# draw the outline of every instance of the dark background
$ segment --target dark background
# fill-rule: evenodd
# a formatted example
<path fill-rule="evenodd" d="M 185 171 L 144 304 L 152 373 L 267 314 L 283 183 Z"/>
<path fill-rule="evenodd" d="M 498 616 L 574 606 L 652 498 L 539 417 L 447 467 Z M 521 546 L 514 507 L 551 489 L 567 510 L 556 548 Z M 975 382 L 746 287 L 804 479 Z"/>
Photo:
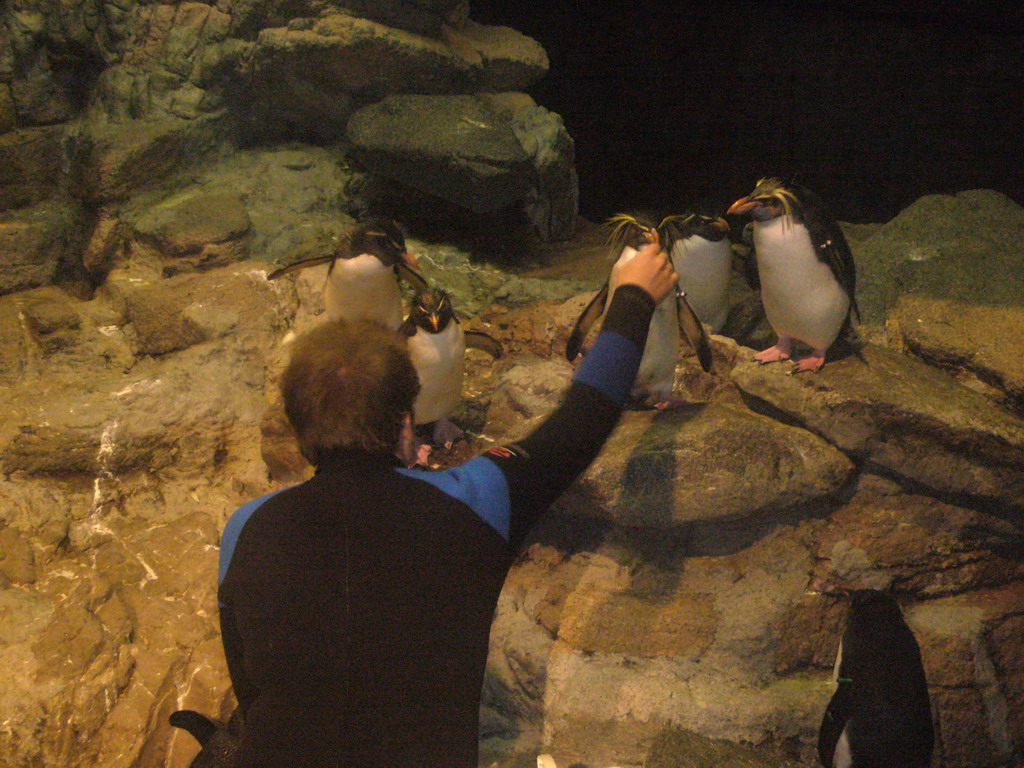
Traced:
<path fill-rule="evenodd" d="M 575 142 L 582 215 L 597 221 L 619 210 L 643 208 L 666 214 L 704 205 L 721 211 L 766 175 L 793 176 L 826 197 L 839 219 L 858 222 L 886 221 L 923 194 L 984 187 L 998 190 L 1024 203 L 1024 2 L 972 3 L 943 0 L 896 2 L 780 2 L 776 0 L 728 0 L 721 2 L 604 3 L 569 0 L 473 0 L 471 15 L 477 22 L 510 26 L 540 41 L 550 57 L 550 73 L 530 91 L 540 104 L 562 115 Z"/>

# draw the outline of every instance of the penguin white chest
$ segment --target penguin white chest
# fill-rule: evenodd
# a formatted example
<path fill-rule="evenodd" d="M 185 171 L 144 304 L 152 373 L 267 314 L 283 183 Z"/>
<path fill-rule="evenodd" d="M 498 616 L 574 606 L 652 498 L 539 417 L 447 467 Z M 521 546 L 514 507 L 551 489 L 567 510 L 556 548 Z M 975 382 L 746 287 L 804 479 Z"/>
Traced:
<path fill-rule="evenodd" d="M 393 269 L 384 265 L 377 257 L 371 254 L 364 254 L 350 259 L 337 259 L 327 279 L 324 292 L 325 310 L 332 320 L 345 319 L 350 320 L 359 319 L 372 320 L 394 330 L 398 329 L 404 319 L 401 294 Z"/>
<path fill-rule="evenodd" d="M 685 292 L 687 300 L 703 323 L 710 325 L 713 331 L 718 332 L 725 323 L 728 312 L 727 292 L 732 260 L 732 252 L 728 238 L 715 242 L 693 234 L 688 238 L 676 242 L 673 247 L 671 257 L 675 270 L 680 276 L 680 285 Z"/>
<path fill-rule="evenodd" d="M 679 346 L 679 328 L 675 296 L 671 294 L 657 305 L 649 325 L 648 336 L 632 391 L 633 396 L 651 395 L 660 399 L 667 399 L 673 391 Z M 612 270 L 606 309 L 618 284 L 618 273 L 621 267 L 636 256 L 637 250 L 626 246 Z"/>
<path fill-rule="evenodd" d="M 420 391 L 414 403 L 414 419 L 417 424 L 426 424 L 448 416 L 459 402 L 462 388 L 465 353 L 465 337 L 463 329 L 457 322 L 452 321 L 441 333 L 433 334 L 418 329 L 408 342 L 410 356 L 420 381 Z"/>
<path fill-rule="evenodd" d="M 797 339 L 815 348 L 828 348 L 838 335 L 849 310 L 850 300 L 828 265 L 818 258 L 807 228 L 787 217 L 783 216 L 754 224 L 754 240 L 764 308 L 770 324 L 777 334 Z"/>

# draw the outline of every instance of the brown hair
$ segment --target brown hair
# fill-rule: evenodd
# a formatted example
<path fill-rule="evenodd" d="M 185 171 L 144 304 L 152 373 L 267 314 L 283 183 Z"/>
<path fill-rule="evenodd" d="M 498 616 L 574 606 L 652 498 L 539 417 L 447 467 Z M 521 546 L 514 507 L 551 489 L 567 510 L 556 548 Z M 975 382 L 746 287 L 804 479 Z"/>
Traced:
<path fill-rule="evenodd" d="M 414 400 L 419 390 L 418 377 L 410 359 L 404 337 L 370 321 L 328 321 L 302 335 L 293 342 L 290 361 L 281 378 L 280 384 L 286 413 L 297 434 L 300 450 L 307 460 L 316 466 L 333 450 L 340 448 L 357 448 L 374 452 L 391 453 L 397 448 L 405 413 L 412 413 Z"/>

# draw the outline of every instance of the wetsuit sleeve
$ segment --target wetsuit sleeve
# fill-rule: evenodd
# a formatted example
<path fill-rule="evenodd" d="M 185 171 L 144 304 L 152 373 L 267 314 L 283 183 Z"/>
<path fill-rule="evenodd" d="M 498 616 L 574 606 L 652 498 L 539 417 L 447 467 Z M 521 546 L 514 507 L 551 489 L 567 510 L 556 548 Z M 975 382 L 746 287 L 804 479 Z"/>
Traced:
<path fill-rule="evenodd" d="M 276 491 L 241 506 L 229 519 L 221 538 L 218 572 L 218 598 L 221 632 L 229 673 L 236 698 L 242 710 L 246 711 L 259 692 L 257 687 L 248 677 L 245 672 L 243 641 L 237 627 L 231 599 L 231 585 L 226 583 L 232 560 L 239 538 L 246 523 L 255 511 L 266 501 L 281 491 Z"/>
<path fill-rule="evenodd" d="M 649 294 L 638 286 L 624 285 L 615 291 L 599 335 L 577 371 L 563 401 L 533 433 L 517 443 L 491 450 L 482 459 L 496 463 L 506 480 L 510 505 L 507 537 L 517 547 L 539 516 L 594 460 L 618 422 L 631 390 L 643 352 L 655 303 Z"/>
<path fill-rule="evenodd" d="M 222 639 L 229 673 L 235 695 L 241 709 L 244 714 L 259 694 L 259 689 L 246 675 L 244 667 L 244 651 L 241 637 L 234 619 L 234 612 L 230 603 L 221 602 L 219 607 L 220 611 L 220 623 Z"/>
<path fill-rule="evenodd" d="M 615 292 L 596 341 L 578 369 L 564 399 L 539 428 L 522 441 L 494 449 L 458 467 L 436 473 L 404 468 L 397 471 L 433 485 L 447 494 L 464 502 L 517 549 L 540 514 L 584 471 L 600 451 L 618 421 L 639 367 L 655 303 L 646 291 L 634 285 L 620 286 Z"/>

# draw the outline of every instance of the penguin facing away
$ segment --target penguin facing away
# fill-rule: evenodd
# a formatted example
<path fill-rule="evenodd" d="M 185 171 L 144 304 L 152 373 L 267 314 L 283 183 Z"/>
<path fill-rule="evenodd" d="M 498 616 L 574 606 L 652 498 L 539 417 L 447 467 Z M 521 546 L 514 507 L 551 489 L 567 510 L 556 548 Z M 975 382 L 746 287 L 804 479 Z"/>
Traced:
<path fill-rule="evenodd" d="M 687 299 L 701 321 L 717 333 L 724 326 L 728 313 L 728 289 L 733 257 L 728 224 L 724 219 L 692 213 L 667 217 L 659 227 L 664 245 L 669 252 L 681 286 L 685 289 Z"/>
<path fill-rule="evenodd" d="M 391 219 L 377 218 L 360 225 L 345 235 L 335 255 L 301 261 L 270 273 L 267 279 L 274 279 L 299 270 L 329 262 L 330 266 L 324 288 L 324 301 L 327 314 L 332 320 L 347 319 L 363 319 L 375 321 L 393 330 L 397 330 L 403 321 L 403 302 L 397 279 L 403 280 L 419 291 L 428 287 L 426 281 L 416 270 L 416 257 L 407 250 L 403 234 Z"/>
<path fill-rule="evenodd" d="M 663 299 L 656 307 L 650 325 L 646 344 L 631 394 L 634 399 L 652 401 L 655 407 L 662 408 L 672 404 L 672 394 L 681 329 L 697 353 L 704 371 L 710 370 L 712 357 L 705 330 L 683 293 L 680 291 Z M 659 230 L 651 221 L 624 214 L 618 214 L 605 222 L 611 229 L 609 240 L 610 250 L 617 259 L 606 282 L 579 316 L 566 344 L 566 357 L 571 362 L 578 356 L 585 340 L 594 324 L 606 311 L 618 282 L 618 274 L 621 267 L 635 257 L 638 251 L 650 242 L 661 242 Z"/>
<path fill-rule="evenodd" d="M 827 350 L 849 323 L 851 313 L 859 317 L 855 296 L 856 281 L 853 257 L 844 235 L 819 198 L 803 186 L 770 178 L 761 180 L 751 194 L 736 201 L 728 210 L 728 214 L 750 214 L 753 219 L 753 240 L 762 300 L 767 319 L 779 337 L 775 345 L 755 355 L 757 362 L 766 363 L 790 359 L 794 339 L 812 347 L 811 355 L 799 361 L 795 370 L 816 372 L 823 366 Z"/>
<path fill-rule="evenodd" d="M 820 727 L 818 749 L 820 762 L 826 768 L 927 768 L 931 763 L 934 737 L 929 695 L 919 647 L 894 598 L 879 590 L 858 590 L 852 593 L 852 600 L 836 663 L 838 686 L 827 707 Z"/>
<path fill-rule="evenodd" d="M 498 359 L 503 353 L 501 345 L 485 332 L 463 330 L 454 311 L 449 293 L 443 289 L 432 288 L 417 292 L 400 331 L 408 337 L 408 347 L 411 359 L 420 381 L 420 391 L 414 403 L 414 421 L 417 426 L 432 424 L 432 443 L 449 445 L 462 435 L 462 430 L 447 419 L 461 399 L 466 347 L 479 349 Z"/>
<path fill-rule="evenodd" d="M 226 724 L 212 719 L 192 710 L 177 710 L 169 716 L 169 722 L 173 726 L 187 731 L 198 741 L 202 748 L 190 764 L 190 768 L 238 768 L 240 764 L 241 733 L 243 722 L 241 711 L 237 708 Z"/>

